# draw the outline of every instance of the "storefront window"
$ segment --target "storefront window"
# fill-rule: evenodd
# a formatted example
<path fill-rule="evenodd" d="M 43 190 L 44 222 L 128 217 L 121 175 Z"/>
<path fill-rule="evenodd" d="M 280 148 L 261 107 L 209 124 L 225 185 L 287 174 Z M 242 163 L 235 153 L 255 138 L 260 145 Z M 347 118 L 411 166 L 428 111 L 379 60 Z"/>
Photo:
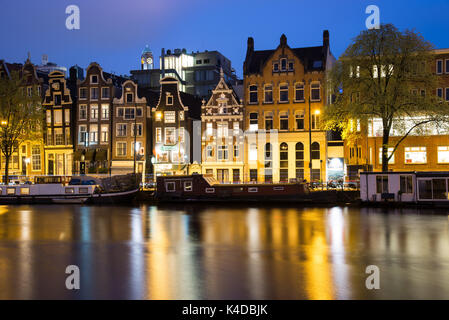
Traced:
<path fill-rule="evenodd" d="M 449 146 L 439 146 L 438 149 L 438 163 L 449 163 Z"/>

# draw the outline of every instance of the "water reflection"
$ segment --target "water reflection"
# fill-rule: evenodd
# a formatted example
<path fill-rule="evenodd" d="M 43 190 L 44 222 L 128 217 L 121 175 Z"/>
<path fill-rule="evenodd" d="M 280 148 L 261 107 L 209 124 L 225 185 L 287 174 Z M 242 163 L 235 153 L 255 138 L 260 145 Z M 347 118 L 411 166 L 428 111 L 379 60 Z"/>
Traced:
<path fill-rule="evenodd" d="M 198 206 L 158 207 L 152 206 L 128 207 L 22 206 L 0 206 L 0 299 L 18 298 L 95 299 L 111 298 L 126 299 L 353 299 L 449 298 L 449 250 L 448 217 L 431 211 L 406 209 L 400 210 L 361 209 L 344 207 L 324 208 L 255 207 L 251 208 Z M 71 264 L 79 265 L 81 272 L 81 290 L 74 292 L 65 289 L 65 267 Z M 371 292 L 365 288 L 365 268 L 373 263 L 381 269 L 381 290 Z"/>

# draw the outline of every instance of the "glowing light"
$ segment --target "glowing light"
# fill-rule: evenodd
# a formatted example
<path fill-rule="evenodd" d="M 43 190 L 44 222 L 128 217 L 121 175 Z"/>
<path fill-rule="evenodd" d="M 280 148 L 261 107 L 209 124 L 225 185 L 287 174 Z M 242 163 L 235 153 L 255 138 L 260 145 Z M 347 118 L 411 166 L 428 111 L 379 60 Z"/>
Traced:
<path fill-rule="evenodd" d="M 319 115 L 320 114 L 320 110 L 315 110 L 314 114 L 315 112 L 315 115 Z"/>
<path fill-rule="evenodd" d="M 156 112 L 156 121 L 161 121 L 162 119 L 162 112 Z"/>

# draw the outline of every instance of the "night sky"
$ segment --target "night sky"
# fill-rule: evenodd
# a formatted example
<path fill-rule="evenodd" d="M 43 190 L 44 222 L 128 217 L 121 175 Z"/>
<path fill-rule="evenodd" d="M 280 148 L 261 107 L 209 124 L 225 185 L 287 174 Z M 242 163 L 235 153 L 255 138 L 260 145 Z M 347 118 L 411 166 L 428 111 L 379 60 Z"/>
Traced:
<path fill-rule="evenodd" d="M 231 60 L 238 76 L 242 77 L 242 66 L 246 51 L 247 36 L 255 37 L 255 50 L 272 49 L 278 45 L 280 35 L 285 32 L 289 46 L 296 47 L 321 45 L 323 29 L 329 29 L 331 49 L 337 58 L 348 45 L 351 39 L 364 29 L 367 16 L 365 9 L 370 3 L 380 7 L 381 23 L 392 23 L 402 30 L 408 28 L 418 31 L 438 48 L 449 48 L 449 0 L 426 1 L 422 0 L 400 1 L 383 0 L 373 1 L 359 1 L 343 0 L 339 1 L 281 0 L 272 1 L 234 0 L 221 1 L 215 0 L 132 0 L 128 1 L 94 0 L 21 0 L 7 1 L 3 0 L 1 6 L 0 32 L 1 42 L 0 58 L 12 62 L 25 62 L 29 50 L 33 63 L 40 64 L 42 54 L 48 54 L 49 60 L 67 67 L 77 64 L 85 68 L 92 61 L 98 61 L 106 71 L 129 75 L 129 70 L 140 68 L 139 57 L 146 44 L 150 46 L 157 62 L 162 49 L 185 48 L 189 51 L 218 50 Z M 67 30 L 65 26 L 66 15 L 65 8 L 72 4 L 78 5 L 81 12 L 81 30 Z"/>

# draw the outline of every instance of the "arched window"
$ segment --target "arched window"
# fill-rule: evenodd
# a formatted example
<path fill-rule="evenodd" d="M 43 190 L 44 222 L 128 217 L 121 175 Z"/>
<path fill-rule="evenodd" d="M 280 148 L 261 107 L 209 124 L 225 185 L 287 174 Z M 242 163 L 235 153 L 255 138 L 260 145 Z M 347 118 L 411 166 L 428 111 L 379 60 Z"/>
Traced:
<path fill-rule="evenodd" d="M 312 159 L 320 159 L 320 147 L 319 143 L 315 142 L 313 142 L 311 146 L 311 155 Z"/>
<path fill-rule="evenodd" d="M 265 157 L 264 161 L 265 173 L 265 182 L 268 183 L 272 183 L 273 181 L 272 174 L 273 176 L 272 169 L 272 147 L 271 143 L 266 143 L 265 148 Z"/>
<path fill-rule="evenodd" d="M 304 180 L 304 145 L 300 142 L 298 142 L 295 147 L 296 157 L 295 155 L 296 161 L 296 178 L 299 182 L 300 181 Z"/>
<path fill-rule="evenodd" d="M 280 148 L 280 182 L 288 182 L 288 147 L 287 143 L 283 142 L 285 143 L 281 143 Z"/>

